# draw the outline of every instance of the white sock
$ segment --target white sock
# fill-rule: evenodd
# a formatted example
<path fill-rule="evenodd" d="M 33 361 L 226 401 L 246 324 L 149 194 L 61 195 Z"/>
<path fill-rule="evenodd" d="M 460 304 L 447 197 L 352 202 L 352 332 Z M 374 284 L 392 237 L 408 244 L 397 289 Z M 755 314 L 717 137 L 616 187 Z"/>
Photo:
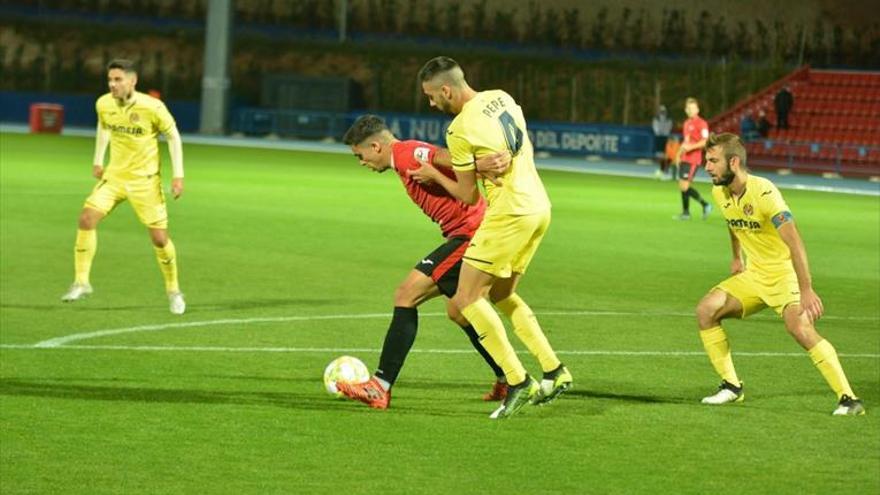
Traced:
<path fill-rule="evenodd" d="M 387 392 L 390 388 L 391 384 L 385 380 L 374 375 L 374 377 L 383 389 L 383 390 Z"/>

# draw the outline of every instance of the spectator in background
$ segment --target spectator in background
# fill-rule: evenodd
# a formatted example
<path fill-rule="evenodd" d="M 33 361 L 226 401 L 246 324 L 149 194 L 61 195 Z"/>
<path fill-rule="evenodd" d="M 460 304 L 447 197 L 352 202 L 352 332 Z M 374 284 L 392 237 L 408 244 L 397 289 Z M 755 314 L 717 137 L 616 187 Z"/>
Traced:
<path fill-rule="evenodd" d="M 744 141 L 750 141 L 756 139 L 758 135 L 758 130 L 756 121 L 753 118 L 751 113 L 746 113 L 741 120 L 740 127 L 740 134 Z"/>
<path fill-rule="evenodd" d="M 668 164 L 664 155 L 664 151 L 673 126 L 673 122 L 668 116 L 666 106 L 660 105 L 655 116 L 652 121 L 652 127 L 655 138 L 654 147 L 655 157 L 658 158 L 659 166 L 655 173 L 657 178 L 663 178 Z"/>
<path fill-rule="evenodd" d="M 764 139 L 768 138 L 770 129 L 772 126 L 766 116 L 766 114 L 762 109 L 759 113 L 759 117 L 757 123 L 757 131 L 760 138 Z"/>
<path fill-rule="evenodd" d="M 777 116 L 777 129 L 789 129 L 788 115 L 793 105 L 793 96 L 788 86 L 785 86 L 777 93 L 774 99 L 774 105 Z"/>

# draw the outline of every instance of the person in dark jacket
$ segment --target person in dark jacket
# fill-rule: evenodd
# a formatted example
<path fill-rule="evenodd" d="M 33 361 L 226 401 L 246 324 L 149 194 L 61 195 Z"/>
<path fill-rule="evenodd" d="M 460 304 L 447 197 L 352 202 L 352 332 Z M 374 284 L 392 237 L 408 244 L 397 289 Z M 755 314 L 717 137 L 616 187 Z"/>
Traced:
<path fill-rule="evenodd" d="M 777 116 L 777 129 L 789 129 L 788 117 L 793 105 L 793 96 L 788 86 L 784 86 L 776 95 L 774 99 L 774 104 Z"/>

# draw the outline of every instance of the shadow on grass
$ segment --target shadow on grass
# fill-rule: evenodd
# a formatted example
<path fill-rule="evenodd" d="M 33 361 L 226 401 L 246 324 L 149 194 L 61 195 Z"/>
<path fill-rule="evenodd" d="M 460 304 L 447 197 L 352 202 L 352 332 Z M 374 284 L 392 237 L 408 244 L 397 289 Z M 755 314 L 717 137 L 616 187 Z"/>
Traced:
<path fill-rule="evenodd" d="M 692 397 L 653 395 L 593 390 L 587 390 L 576 387 L 566 392 L 563 397 L 574 397 L 586 399 L 603 399 L 624 402 L 652 404 L 694 404 L 694 397 L 699 397 L 698 392 Z M 484 383 L 469 381 L 429 381 L 421 380 L 405 381 L 401 380 L 399 384 L 401 388 L 424 390 L 436 390 L 440 389 L 447 390 L 473 390 L 475 394 L 481 394 L 489 391 L 492 381 L 488 380 Z"/>
<path fill-rule="evenodd" d="M 580 397 L 588 399 L 603 399 L 626 402 L 649 404 L 690 404 L 694 403 L 694 399 L 677 396 L 648 395 L 588 390 L 573 389 L 565 393 L 564 397 Z"/>
<path fill-rule="evenodd" d="M 301 392 L 272 392 L 181 389 L 165 389 L 146 387 L 124 387 L 118 386 L 74 384 L 23 379 L 1 379 L 0 384 L 0 396 L 38 397 L 43 398 L 136 403 L 224 405 L 270 407 L 306 411 L 331 411 L 350 414 L 386 415 L 390 412 L 370 409 L 365 405 L 351 400 L 336 400 L 324 393 L 321 382 L 291 379 L 290 382 L 299 382 L 298 388 Z M 463 409 L 444 400 L 442 407 L 435 407 L 434 403 L 427 404 L 417 399 L 399 407 L 394 407 L 393 412 L 408 415 L 460 418 L 478 417 L 490 414 L 491 408 L 480 409 L 468 408 Z"/>
<path fill-rule="evenodd" d="M 307 308 L 337 304 L 339 300 L 329 299 L 297 299 L 266 298 L 262 299 L 253 299 L 218 301 L 209 301 L 205 303 L 188 304 L 187 314 L 222 311 L 241 311 L 246 310 L 291 307 L 300 307 Z M 155 300 L 151 298 L 142 305 L 124 305 L 114 306 L 91 304 L 87 301 L 80 302 L 73 304 L 56 303 L 38 304 L 0 304 L 0 308 L 7 309 L 19 309 L 45 311 L 69 310 L 90 312 L 137 311 L 150 310 L 160 312 L 167 312 L 167 306 L 161 298 L 157 297 Z"/>
<path fill-rule="evenodd" d="M 118 311 L 149 310 L 153 309 L 158 310 L 158 306 L 151 305 L 131 306 L 133 305 L 117 306 L 89 306 L 88 303 L 68 304 L 64 304 L 60 303 L 42 304 L 1 304 L 0 308 L 9 309 L 37 310 L 41 312 L 62 310 L 69 311 L 84 311 L 101 312 Z"/>
<path fill-rule="evenodd" d="M 217 404 L 271 406 L 294 409 L 311 410 L 325 410 L 335 406 L 334 401 L 325 394 L 321 394 L 319 386 L 311 381 L 300 388 L 309 392 L 268 392 L 185 389 L 168 389 L 144 387 L 123 387 L 100 385 L 75 384 L 15 379 L 2 379 L 0 383 L 0 395 L 82 400 L 134 402 L 140 403 L 195 404 Z"/>
<path fill-rule="evenodd" d="M 263 299 L 255 299 L 233 300 L 211 302 L 210 304 L 197 304 L 187 308 L 189 313 L 206 311 L 241 310 L 275 308 L 286 307 L 304 307 L 309 308 L 319 306 L 327 306 L 340 303 L 334 299 L 315 299 L 301 298 L 299 299 L 265 298 Z"/>

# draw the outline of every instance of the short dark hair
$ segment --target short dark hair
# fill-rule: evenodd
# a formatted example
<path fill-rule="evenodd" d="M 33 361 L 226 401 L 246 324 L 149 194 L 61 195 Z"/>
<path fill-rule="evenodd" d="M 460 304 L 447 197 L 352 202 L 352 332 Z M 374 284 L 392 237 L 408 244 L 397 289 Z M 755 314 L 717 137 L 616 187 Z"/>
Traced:
<path fill-rule="evenodd" d="M 419 81 L 423 83 L 431 80 L 438 75 L 457 68 L 460 70 L 460 66 L 456 61 L 449 57 L 443 56 L 439 56 L 427 61 L 420 70 L 418 74 Z"/>
<path fill-rule="evenodd" d="M 731 133 L 722 133 L 716 134 L 712 133 L 707 139 L 705 147 L 706 150 L 717 146 L 721 147 L 724 156 L 725 162 L 729 162 L 731 158 L 735 156 L 739 158 L 741 166 L 747 170 L 747 155 L 745 147 L 742 140 L 738 135 Z"/>
<path fill-rule="evenodd" d="M 343 142 L 347 145 L 359 145 L 370 137 L 385 130 L 389 130 L 383 118 L 379 116 L 371 114 L 359 116 L 343 136 Z"/>
<path fill-rule="evenodd" d="M 126 59 L 114 59 L 108 63 L 107 68 L 108 73 L 112 69 L 120 69 L 127 73 L 132 73 L 137 74 L 137 69 L 135 64 L 133 61 Z"/>

